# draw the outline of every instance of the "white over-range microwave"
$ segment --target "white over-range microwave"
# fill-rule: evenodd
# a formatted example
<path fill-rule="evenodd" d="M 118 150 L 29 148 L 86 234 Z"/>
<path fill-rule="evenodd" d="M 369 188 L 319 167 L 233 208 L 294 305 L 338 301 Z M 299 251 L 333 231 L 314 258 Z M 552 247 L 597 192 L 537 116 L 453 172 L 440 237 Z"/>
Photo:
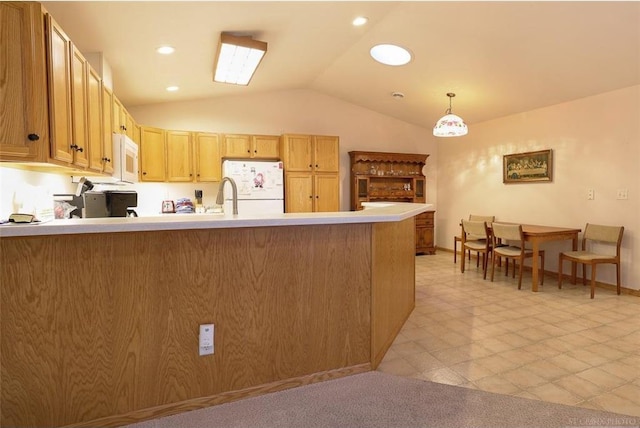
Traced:
<path fill-rule="evenodd" d="M 138 183 L 138 145 L 124 134 L 114 134 L 114 143 L 113 150 L 114 162 L 112 178 L 116 181 L 131 183 Z"/>

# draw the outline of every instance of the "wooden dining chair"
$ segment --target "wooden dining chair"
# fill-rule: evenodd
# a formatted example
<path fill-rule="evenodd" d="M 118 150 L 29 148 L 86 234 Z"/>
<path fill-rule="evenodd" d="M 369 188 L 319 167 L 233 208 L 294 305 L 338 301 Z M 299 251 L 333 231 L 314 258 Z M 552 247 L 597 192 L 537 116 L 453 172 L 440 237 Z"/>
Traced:
<path fill-rule="evenodd" d="M 524 236 L 521 224 L 503 224 L 494 222 L 492 225 L 492 237 L 493 243 L 491 280 L 493 283 L 496 260 L 503 257 L 506 259 L 505 275 L 508 275 L 508 267 L 510 259 L 514 261 L 513 272 L 513 278 L 515 278 L 516 262 L 519 266 L 519 270 L 518 289 L 521 289 L 522 278 L 524 259 L 533 257 L 533 250 L 525 248 Z M 540 271 L 541 284 L 544 284 L 544 250 L 539 250 L 541 261 L 541 273 Z"/>
<path fill-rule="evenodd" d="M 583 234 L 581 250 L 562 252 L 559 255 L 558 274 L 559 272 L 558 288 L 561 289 L 562 283 L 562 263 L 566 260 L 582 264 L 583 271 L 582 275 L 583 281 L 583 285 L 586 285 L 586 266 L 591 265 L 591 300 L 595 295 L 596 266 L 601 263 L 612 264 L 616 264 L 616 279 L 617 293 L 619 296 L 621 292 L 620 277 L 620 252 L 622 239 L 624 230 L 624 226 L 608 226 L 592 224 L 587 223 Z M 596 244 L 605 244 L 600 251 L 596 251 Z M 575 276 L 572 276 L 572 284 L 576 282 Z M 612 254 L 613 246 L 615 246 L 615 255 Z M 609 253 L 606 253 L 605 247 L 609 247 Z"/>
<path fill-rule="evenodd" d="M 491 216 L 475 215 L 471 214 L 469 217 L 469 220 L 474 221 L 484 221 L 488 223 L 495 221 L 495 216 Z M 457 243 L 462 241 L 461 234 L 454 236 L 454 264 L 457 263 Z M 471 261 L 471 250 L 468 250 L 468 260 Z M 462 251 L 462 255 L 464 255 L 464 251 Z M 479 261 L 479 256 L 478 259 Z"/>
<path fill-rule="evenodd" d="M 488 227 L 486 221 L 480 221 L 464 220 L 461 220 L 462 229 L 461 238 L 461 249 L 462 253 L 461 262 L 461 272 L 464 273 L 465 269 L 465 259 L 464 255 L 466 251 L 473 251 L 477 252 L 478 261 L 477 266 L 479 266 L 480 253 L 482 256 L 482 268 L 484 272 L 484 279 L 486 279 L 487 271 L 488 261 L 492 246 Z"/>

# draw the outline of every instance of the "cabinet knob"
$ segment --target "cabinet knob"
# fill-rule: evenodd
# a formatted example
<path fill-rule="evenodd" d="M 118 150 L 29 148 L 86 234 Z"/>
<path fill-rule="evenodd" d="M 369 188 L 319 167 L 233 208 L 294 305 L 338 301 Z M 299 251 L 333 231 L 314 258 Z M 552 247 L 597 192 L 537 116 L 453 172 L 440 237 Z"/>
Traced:
<path fill-rule="evenodd" d="M 83 152 L 83 148 L 78 146 L 77 144 L 73 144 L 69 146 L 71 149 L 77 152 Z"/>
<path fill-rule="evenodd" d="M 312 199 L 313 199 L 313 195 L 310 195 L 309 198 Z"/>
<path fill-rule="evenodd" d="M 314 166 L 311 164 L 309 164 L 309 168 L 312 168 Z"/>
<path fill-rule="evenodd" d="M 320 166 L 317 164 L 314 166 L 317 168 Z"/>
<path fill-rule="evenodd" d="M 29 134 L 28 135 L 28 139 L 31 141 L 38 141 L 40 138 L 41 137 L 37 134 L 33 133 Z"/>
<path fill-rule="evenodd" d="M 78 152 L 83 152 L 83 148 L 81 147 L 77 147 L 76 150 Z"/>
<path fill-rule="evenodd" d="M 250 150 L 247 150 L 247 153 L 250 153 Z"/>
<path fill-rule="evenodd" d="M 142 172 L 142 175 L 146 175 L 147 173 L 146 172 Z"/>
<path fill-rule="evenodd" d="M 317 200 L 319 197 L 318 195 L 315 196 Z"/>

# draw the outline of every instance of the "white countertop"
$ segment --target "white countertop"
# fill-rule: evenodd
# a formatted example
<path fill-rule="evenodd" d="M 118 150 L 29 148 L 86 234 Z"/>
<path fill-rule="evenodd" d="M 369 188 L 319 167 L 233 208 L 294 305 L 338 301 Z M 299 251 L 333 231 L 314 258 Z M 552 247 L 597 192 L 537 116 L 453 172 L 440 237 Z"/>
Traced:
<path fill-rule="evenodd" d="M 354 211 L 319 213 L 292 213 L 263 215 L 199 214 L 169 214 L 157 216 L 130 218 L 125 217 L 53 220 L 48 222 L 28 224 L 9 224 L 0 225 L 0 237 L 38 236 L 72 234 L 108 233 L 188 229 L 240 228 L 251 227 L 284 226 L 394 222 L 401 221 L 426 211 L 433 210 L 433 204 L 395 203 L 368 203 L 363 211 Z"/>

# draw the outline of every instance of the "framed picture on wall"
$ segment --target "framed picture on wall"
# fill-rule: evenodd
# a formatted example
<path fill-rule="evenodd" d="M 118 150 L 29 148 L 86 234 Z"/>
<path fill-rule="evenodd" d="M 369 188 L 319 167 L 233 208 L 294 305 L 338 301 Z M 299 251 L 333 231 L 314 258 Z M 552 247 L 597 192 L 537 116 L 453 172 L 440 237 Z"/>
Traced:
<path fill-rule="evenodd" d="M 503 183 L 543 182 L 547 182 L 552 181 L 553 162 L 552 155 L 552 149 L 547 150 L 505 155 L 503 157 Z"/>

